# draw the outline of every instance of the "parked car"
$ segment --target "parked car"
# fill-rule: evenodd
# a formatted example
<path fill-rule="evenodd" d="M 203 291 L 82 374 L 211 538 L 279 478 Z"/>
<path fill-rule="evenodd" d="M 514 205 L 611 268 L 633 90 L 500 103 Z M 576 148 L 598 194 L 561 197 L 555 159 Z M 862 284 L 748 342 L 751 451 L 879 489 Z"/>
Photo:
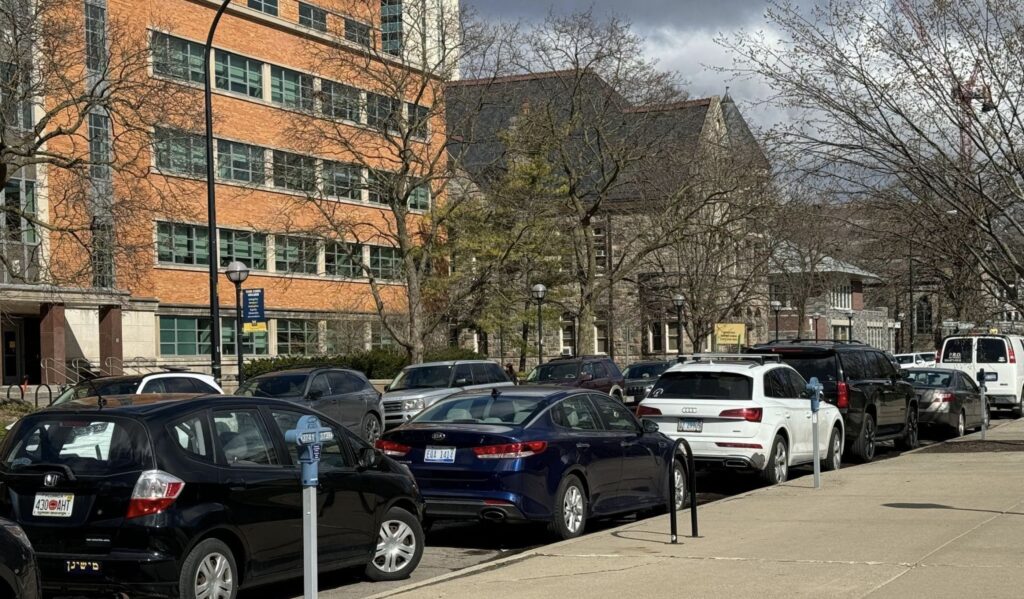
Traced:
<path fill-rule="evenodd" d="M 917 368 L 904 370 L 904 376 L 913 386 L 917 395 L 920 412 L 920 421 L 922 425 L 939 428 L 954 436 L 963 436 L 968 429 L 980 428 L 988 417 L 981 400 L 980 390 L 976 383 L 964 373 L 958 370 L 942 368 Z"/>
<path fill-rule="evenodd" d="M 625 399 L 625 380 L 617 365 L 607 355 L 595 355 L 593 356 L 567 357 L 557 358 L 538 366 L 531 371 L 524 384 L 531 385 L 554 385 L 580 388 L 607 393 L 622 403 Z"/>
<path fill-rule="evenodd" d="M 695 361 L 674 366 L 661 375 L 650 394 L 638 406 L 638 415 L 657 423 L 662 433 L 671 438 L 685 437 L 692 449 L 695 461 L 705 467 L 754 470 L 769 484 L 786 482 L 790 467 L 813 462 L 811 403 L 804 378 L 792 367 L 781 363 L 773 356 L 738 355 L 729 357 L 698 357 Z M 823 401 L 819 411 L 819 446 L 822 469 L 835 470 L 840 467 L 844 426 L 838 409 Z"/>
<path fill-rule="evenodd" d="M 911 385 L 902 378 L 901 370 L 892 355 L 859 342 L 826 341 L 818 342 L 794 340 L 775 342 L 753 347 L 751 353 L 777 353 L 784 362 L 795 368 L 806 380 L 816 376 L 823 385 L 825 400 L 838 408 L 843 417 L 846 449 L 859 461 L 868 462 L 874 459 L 877 443 L 892 439 L 900 449 L 912 449 L 919 445 L 918 407 L 916 395 Z"/>
<path fill-rule="evenodd" d="M 468 389 L 475 389 L 511 386 L 515 384 L 498 364 L 484 360 L 465 360 L 425 363 L 405 367 L 386 388 L 383 399 L 386 428 L 392 428 L 405 423 L 422 410 L 447 397 Z"/>
<path fill-rule="evenodd" d="M 632 404 L 637 403 L 648 395 L 659 376 L 668 368 L 677 362 L 674 361 L 656 360 L 634 362 L 623 373 L 625 394 L 623 399 L 625 404 Z"/>
<path fill-rule="evenodd" d="M 19 599 L 42 599 L 40 578 L 33 547 L 21 527 L 11 520 L 0 518 L 0 555 L 4 559 L 0 559 L 0 597 L 9 597 Z"/>
<path fill-rule="evenodd" d="M 960 370 L 973 380 L 981 369 L 985 370 L 989 379 L 986 385 L 989 410 L 1009 410 L 1016 419 L 1022 416 L 1022 394 L 1024 394 L 1024 337 L 1016 335 L 956 335 L 945 338 L 936 361 L 943 367 Z"/>
<path fill-rule="evenodd" d="M 500 522 L 547 521 L 551 532 L 563 539 L 581 535 L 589 518 L 656 508 L 667 504 L 668 464 L 673 464 L 677 491 L 675 501 L 678 508 L 685 502 L 685 478 L 680 461 L 671 459 L 671 442 L 651 423 L 641 423 L 618 401 L 603 393 L 561 387 L 523 386 L 503 389 L 468 391 L 433 404 L 400 428 L 384 433 L 376 447 L 410 467 L 425 498 L 427 519 L 464 519 Z"/>
<path fill-rule="evenodd" d="M 895 354 L 894 357 L 902 369 L 932 366 L 935 364 L 936 352 L 919 352 L 917 353 L 911 353 Z"/>
<path fill-rule="evenodd" d="M 58 405 L 86 397 L 99 396 L 155 393 L 160 394 L 168 393 L 175 394 L 223 394 L 223 390 L 212 376 L 194 372 L 170 370 L 172 371 L 143 374 L 100 377 L 83 381 L 66 389 L 50 405 Z"/>
<path fill-rule="evenodd" d="M 273 372 L 256 376 L 245 381 L 235 393 L 240 396 L 274 398 L 302 404 L 327 416 L 349 428 L 371 444 L 377 439 L 382 431 L 384 409 L 380 394 L 362 373 L 354 370 L 328 367 L 310 367 Z"/>
<path fill-rule="evenodd" d="M 220 597 L 234 597 L 238 589 L 295 577 L 302 565 L 302 501 L 296 446 L 286 443 L 284 434 L 304 415 L 319 414 L 300 404 L 277 400 L 220 396 L 178 401 L 75 401 L 23 417 L 0 446 L 0 516 L 11 518 L 23 528 L 37 552 L 44 590 L 52 594 L 124 593 L 132 597 L 156 595 L 193 599 L 218 586 Z M 322 447 L 319 477 L 319 564 L 321 571 L 361 565 L 372 580 L 398 580 L 409 576 L 419 562 L 423 549 L 422 502 L 409 469 L 382 455 L 337 422 L 320 415 L 321 422 L 333 430 L 333 440 Z"/>

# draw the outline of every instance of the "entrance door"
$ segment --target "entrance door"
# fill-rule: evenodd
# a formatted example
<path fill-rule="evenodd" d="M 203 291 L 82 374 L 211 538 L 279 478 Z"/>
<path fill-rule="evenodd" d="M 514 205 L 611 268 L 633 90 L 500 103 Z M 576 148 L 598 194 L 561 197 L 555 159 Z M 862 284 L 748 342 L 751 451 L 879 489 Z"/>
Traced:
<path fill-rule="evenodd" d="M 21 320 L 11 320 L 4 323 L 0 329 L 0 339 L 2 339 L 2 363 L 3 385 L 19 385 L 24 374 L 24 354 L 22 350 L 23 338 L 23 324 Z"/>

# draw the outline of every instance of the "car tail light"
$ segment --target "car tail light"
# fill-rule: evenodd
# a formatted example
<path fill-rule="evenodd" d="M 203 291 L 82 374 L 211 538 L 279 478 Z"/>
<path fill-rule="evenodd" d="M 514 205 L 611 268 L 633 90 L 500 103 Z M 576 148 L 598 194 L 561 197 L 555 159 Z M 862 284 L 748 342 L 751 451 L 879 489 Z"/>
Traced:
<path fill-rule="evenodd" d="M 514 443 L 482 446 L 473 448 L 476 457 L 482 459 L 512 459 L 528 457 L 541 453 L 546 450 L 547 445 L 547 441 L 528 441 Z"/>
<path fill-rule="evenodd" d="M 937 364 L 941 363 L 941 352 L 937 352 L 935 356 L 935 363 Z"/>
<path fill-rule="evenodd" d="M 746 443 L 724 442 L 716 442 L 716 446 L 720 447 L 729 448 L 757 449 L 761 449 L 764 447 L 760 444 L 754 443 Z"/>
<path fill-rule="evenodd" d="M 849 408 L 849 390 L 847 382 L 837 382 L 837 401 L 836 406 L 839 408 Z"/>
<path fill-rule="evenodd" d="M 403 457 L 411 450 L 411 446 L 404 445 L 396 442 L 383 439 L 378 439 L 375 444 L 376 448 L 382 451 L 385 455 L 395 457 Z"/>
<path fill-rule="evenodd" d="M 129 504 L 126 519 L 130 519 L 158 513 L 168 508 L 180 495 L 185 485 L 183 481 L 172 475 L 159 470 L 152 470 L 142 472 L 134 488 Z"/>
<path fill-rule="evenodd" d="M 952 393 L 941 391 L 933 394 L 932 398 L 932 402 L 945 403 L 952 403 L 956 397 Z"/>
<path fill-rule="evenodd" d="M 738 409 L 731 409 L 722 411 L 719 415 L 720 418 L 742 419 L 751 422 L 761 422 L 763 414 L 762 408 L 742 408 Z"/>
<path fill-rule="evenodd" d="M 643 405 L 638 406 L 636 411 L 636 415 L 640 417 L 647 416 L 659 416 L 663 414 L 660 409 Z"/>
<path fill-rule="evenodd" d="M 1008 359 L 1009 363 L 1016 363 L 1015 353 L 1012 347 L 1012 343 L 1007 342 L 1006 344 L 1008 352 Z"/>

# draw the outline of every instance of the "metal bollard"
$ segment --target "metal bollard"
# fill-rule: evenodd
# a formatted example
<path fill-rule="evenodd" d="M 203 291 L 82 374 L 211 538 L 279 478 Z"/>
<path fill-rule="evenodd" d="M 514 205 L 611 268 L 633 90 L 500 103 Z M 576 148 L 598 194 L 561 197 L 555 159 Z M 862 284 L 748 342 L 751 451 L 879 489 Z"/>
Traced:
<path fill-rule="evenodd" d="M 672 458 L 669 462 L 668 467 L 669 492 L 668 503 L 670 513 L 671 543 L 676 544 L 678 539 L 675 497 L 676 491 L 675 487 L 674 470 L 675 457 L 681 444 L 685 446 L 686 466 L 690 500 L 691 522 L 691 538 L 698 538 L 698 526 L 696 496 L 696 479 L 694 461 L 691 447 L 685 438 L 677 438 L 673 444 L 671 454 Z"/>

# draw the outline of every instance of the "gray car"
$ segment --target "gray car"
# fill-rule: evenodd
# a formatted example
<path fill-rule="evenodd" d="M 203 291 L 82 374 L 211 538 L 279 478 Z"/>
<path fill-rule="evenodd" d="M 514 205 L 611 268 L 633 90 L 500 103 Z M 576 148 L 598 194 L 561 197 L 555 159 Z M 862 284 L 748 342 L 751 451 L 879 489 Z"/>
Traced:
<path fill-rule="evenodd" d="M 245 381 L 235 394 L 241 396 L 266 397 L 287 400 L 302 404 L 322 413 L 350 429 L 372 445 L 381 434 L 384 411 L 380 395 L 364 375 L 357 371 L 341 368 L 317 367 L 287 370 L 263 374 Z"/>
<path fill-rule="evenodd" d="M 385 390 L 383 398 L 386 428 L 390 428 L 401 425 L 425 408 L 444 398 L 467 389 L 488 388 L 514 385 L 498 364 L 484 360 L 467 360 L 427 363 L 408 366 L 402 370 Z"/>
<path fill-rule="evenodd" d="M 933 368 L 912 368 L 904 370 L 904 378 L 912 384 L 919 401 L 919 419 L 921 425 L 940 428 L 944 433 L 954 436 L 963 436 L 968 429 L 981 427 L 983 421 L 987 416 L 981 402 L 980 390 L 975 382 L 963 372 L 951 369 Z"/>

